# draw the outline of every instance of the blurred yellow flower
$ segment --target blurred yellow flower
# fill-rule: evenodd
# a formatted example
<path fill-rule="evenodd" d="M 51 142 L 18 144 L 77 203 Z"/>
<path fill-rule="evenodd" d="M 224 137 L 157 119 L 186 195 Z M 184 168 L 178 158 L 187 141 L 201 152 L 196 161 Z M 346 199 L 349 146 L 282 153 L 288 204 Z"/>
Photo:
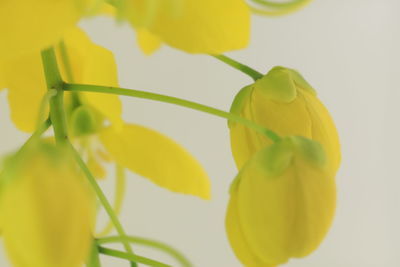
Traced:
<path fill-rule="evenodd" d="M 66 109 L 70 125 L 72 142 L 78 147 L 96 177 L 101 178 L 106 174 L 101 162 L 114 160 L 120 165 L 149 179 L 160 186 L 176 192 L 195 195 L 206 199 L 210 198 L 210 183 L 206 173 L 197 160 L 181 146 L 169 138 L 157 132 L 138 125 L 124 123 L 121 117 L 122 106 L 118 97 L 114 95 L 87 92 L 73 93 L 66 92 Z M 4 77 L 2 85 L 8 88 L 8 95 L 11 111 L 11 117 L 16 126 L 23 131 L 32 132 L 35 128 L 40 115 L 39 109 L 43 98 L 47 92 L 41 60 L 40 53 L 28 54 L 18 58 L 1 62 L 0 67 L 0 77 Z M 62 45 L 56 46 L 57 57 L 60 64 L 63 80 L 69 82 L 97 85 L 118 86 L 116 65 L 112 53 L 106 49 L 95 44 L 81 31 L 75 28 L 66 32 Z"/>
<path fill-rule="evenodd" d="M 250 32 L 250 12 L 245 0 L 204 0 L 200 1 L 196 0 L 127 0 L 121 6 L 119 11 L 132 25 L 137 30 L 139 45 L 146 54 L 150 54 L 158 48 L 162 42 L 176 48 L 191 53 L 198 53 L 219 54 L 228 51 L 244 48 L 248 44 Z"/>
<path fill-rule="evenodd" d="M 323 149 L 318 143 L 302 137 L 289 137 L 258 151 L 243 167 L 231 187 L 230 199 L 226 217 L 226 229 L 230 243 L 236 255 L 245 266 L 254 267 L 272 267 L 287 262 L 290 257 L 303 257 L 309 254 L 317 248 L 325 236 L 331 224 L 334 215 L 336 194 L 336 190 L 334 177 L 325 164 Z"/>
<path fill-rule="evenodd" d="M 47 91 L 44 73 L 41 60 L 40 49 L 35 51 L 12 59 L 0 61 L 0 77 L 3 77 L 2 88 L 8 88 L 8 96 L 11 112 L 11 118 L 18 129 L 27 132 L 31 132 L 35 130 L 38 120 L 44 118 L 38 118 L 41 102 Z M 58 61 L 64 63 L 60 65 L 63 78 L 66 81 L 102 85 L 117 86 L 117 74 L 115 61 L 112 53 L 106 49 L 92 43 L 83 31 L 74 28 L 67 31 L 64 36 L 63 45 L 57 45 L 56 49 Z M 103 116 L 115 124 L 122 125 L 121 115 L 122 109 L 119 97 L 100 94 L 83 93 L 78 95 L 70 96 L 70 101 L 67 101 L 67 109 L 71 109 L 75 105 L 82 103 L 90 106 Z M 67 54 L 67 58 L 62 55 Z"/>
<path fill-rule="evenodd" d="M 2 40 L 0 43 L 0 60 L 22 54 L 28 52 L 38 51 L 56 43 L 61 39 L 65 31 L 72 26 L 87 12 L 90 5 L 93 0 L 23 0 L 2 0 L 0 3 L 0 31 L 2 34 Z"/>
<path fill-rule="evenodd" d="M 2 232 L 4 244 L 9 257 L 14 267 L 81 267 L 88 255 L 90 245 L 92 241 L 95 212 L 96 208 L 94 195 L 81 172 L 77 168 L 68 151 L 48 144 L 32 144 L 24 151 L 19 153 L 10 160 L 8 167 L 1 177 L 2 187 L 0 202 L 1 206 Z"/>
<path fill-rule="evenodd" d="M 237 95 L 231 107 L 231 112 L 253 121 L 260 125 L 272 130 L 281 136 L 297 135 L 307 137 L 322 144 L 327 156 L 328 168 L 334 175 L 339 167 L 340 161 L 340 147 L 338 134 L 333 121 L 329 113 L 317 97 L 316 92 L 300 74 L 296 71 L 291 69 L 280 67 L 275 67 L 263 77 L 252 84 L 242 89 Z M 235 123 L 229 123 L 230 127 L 231 143 L 232 152 L 237 165 L 239 169 L 259 150 L 273 143 L 265 137 L 242 125 Z"/>

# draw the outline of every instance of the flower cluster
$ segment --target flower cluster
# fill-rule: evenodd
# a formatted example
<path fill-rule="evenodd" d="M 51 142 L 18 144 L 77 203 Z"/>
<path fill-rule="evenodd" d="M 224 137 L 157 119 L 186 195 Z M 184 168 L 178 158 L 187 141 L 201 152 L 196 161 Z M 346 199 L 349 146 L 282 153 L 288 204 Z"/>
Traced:
<path fill-rule="evenodd" d="M 151 262 L 158 266 L 156 261 L 135 255 L 130 246 L 130 240 L 95 179 L 107 176 L 105 163 L 111 163 L 145 177 L 157 185 L 174 192 L 192 195 L 205 199 L 210 199 L 210 181 L 203 167 L 187 150 L 168 137 L 154 130 L 122 120 L 122 105 L 118 95 L 138 97 L 167 102 L 210 113 L 228 119 L 231 137 L 232 150 L 239 172 L 232 184 L 226 219 L 226 228 L 230 243 L 239 260 L 246 266 L 275 266 L 286 262 L 289 258 L 306 256 L 318 247 L 328 230 L 334 214 L 336 190 L 334 178 L 340 162 L 339 140 L 334 124 L 328 112 L 317 97 L 315 91 L 297 71 L 277 66 L 265 75 L 257 75 L 255 82 L 241 90 L 234 99 L 230 113 L 185 100 L 141 91 L 118 88 L 117 67 L 112 53 L 94 42 L 76 25 L 81 19 L 89 16 L 108 15 L 120 22 L 125 21 L 135 29 L 139 46 L 145 54 L 151 54 L 164 44 L 186 52 L 216 55 L 246 47 L 249 41 L 250 29 L 250 13 L 256 9 L 243 0 L 28 0 L 20 1 L 4 0 L 0 5 L 0 30 L 3 34 L 3 40 L 0 44 L 0 89 L 7 89 L 11 119 L 18 130 L 34 134 L 18 151 L 7 157 L 3 164 L 0 177 L 0 228 L 7 253 L 13 265 L 19 267 L 77 267 L 85 263 L 90 267 L 99 267 L 98 252 L 130 260 L 132 265 Z M 116 251 L 99 246 L 103 242 L 95 233 L 96 197 L 106 210 L 119 235 L 117 240 L 123 244 L 126 252 Z M 290 12 L 304 5 L 309 0 L 296 0 L 283 4 L 262 0 L 252 0 L 259 5 L 273 8 L 277 14 Z M 41 136 L 52 124 L 55 136 L 46 138 Z M 187 266 L 187 261 L 177 257 Z"/>
<path fill-rule="evenodd" d="M 274 131 L 285 138 L 274 142 L 262 135 L 237 123 L 230 123 L 231 144 L 233 155 L 240 172 L 232 184 L 226 220 L 227 233 L 232 247 L 239 259 L 247 266 L 274 266 L 287 262 L 290 257 L 304 257 L 316 249 L 326 234 L 331 224 L 335 210 L 336 188 L 334 179 L 340 163 L 340 148 L 338 135 L 332 119 L 328 112 L 316 96 L 316 92 L 310 85 L 297 71 L 281 67 L 275 67 L 254 83 L 242 89 L 237 95 L 231 107 L 231 112 L 249 119 Z"/>

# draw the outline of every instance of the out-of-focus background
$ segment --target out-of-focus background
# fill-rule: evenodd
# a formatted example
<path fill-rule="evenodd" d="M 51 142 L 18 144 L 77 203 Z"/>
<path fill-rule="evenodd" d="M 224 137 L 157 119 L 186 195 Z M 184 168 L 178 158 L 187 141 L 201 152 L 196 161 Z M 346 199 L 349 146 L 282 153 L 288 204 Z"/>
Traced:
<path fill-rule="evenodd" d="M 251 45 L 245 50 L 227 54 L 265 73 L 276 64 L 298 69 L 314 87 L 334 118 L 341 137 L 343 159 L 342 166 L 337 176 L 338 194 L 337 214 L 331 230 L 319 249 L 305 259 L 291 260 L 285 267 L 400 267 L 399 251 L 400 247 L 400 140 L 400 85 L 400 21 L 398 0 L 315 0 L 311 5 L 297 13 L 279 18 L 253 17 Z M 203 201 L 194 197 L 175 194 L 159 188 L 147 180 L 129 173 L 127 186 L 128 194 L 121 219 L 129 234 L 165 241 L 185 253 L 198 267 L 228 267 L 241 266 L 232 253 L 225 235 L 224 220 L 229 184 L 237 172 L 230 151 L 229 134 L 225 120 L 171 105 L 130 98 L 123 98 L 125 119 L 130 122 L 145 125 L 169 135 L 195 155 L 208 171 L 212 184 L 212 201 Z M 122 87 L 147 90 L 180 97 L 228 110 L 236 92 L 251 81 L 247 76 L 206 55 L 191 55 L 166 47 L 149 57 L 142 54 L 136 44 L 134 32 L 126 25 L 118 25 L 106 17 L 83 21 L 81 25 L 95 41 L 113 51 L 119 66 L 120 83 Z M 10 122 L 5 92 L 0 92 L 1 150 L 2 154 L 17 148 L 28 136 L 18 132 Z M 134 247 L 138 253 L 178 266 L 170 258 L 152 250 Z M 125 261 L 102 256 L 103 266 L 111 267 L 128 266 Z M 113 190 L 113 180 L 111 176 L 101 184 L 111 198 Z M 10 266 L 1 251 L 0 266 Z"/>

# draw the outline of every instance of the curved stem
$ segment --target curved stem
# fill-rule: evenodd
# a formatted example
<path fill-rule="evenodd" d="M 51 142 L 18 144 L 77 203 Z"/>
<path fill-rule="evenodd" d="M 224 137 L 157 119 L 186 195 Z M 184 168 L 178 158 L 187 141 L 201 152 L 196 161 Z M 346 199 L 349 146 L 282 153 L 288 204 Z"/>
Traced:
<path fill-rule="evenodd" d="M 299 0 L 297 1 L 285 3 L 279 3 L 283 5 L 282 6 L 278 8 L 270 9 L 272 10 L 259 8 L 258 7 L 250 6 L 251 11 L 256 14 L 260 15 L 273 16 L 280 16 L 289 14 L 297 11 L 301 9 L 312 1 L 313 0 Z M 256 0 L 252 0 L 258 2 L 260 1 Z M 267 3 L 263 5 L 267 6 Z M 283 4 L 287 4 L 284 7 Z"/>
<path fill-rule="evenodd" d="M 121 237 L 127 237 L 127 236 L 118 218 L 108 200 L 100 187 L 97 183 L 95 178 L 90 171 L 83 160 L 80 155 L 72 145 L 69 141 L 68 144 L 74 156 L 77 163 L 87 178 L 89 182 L 94 190 L 99 200 L 110 218 L 114 225 L 116 230 Z M 122 242 L 124 247 L 126 251 L 134 256 L 134 254 L 129 242 Z"/>
<path fill-rule="evenodd" d="M 51 122 L 49 118 L 45 120 L 36 130 L 28 139 L 20 148 L 17 153 L 21 153 L 35 140 L 36 140 L 41 137 L 42 134 L 51 126 Z"/>
<path fill-rule="evenodd" d="M 89 182 L 110 218 L 114 224 L 117 231 L 121 236 L 126 236 L 125 232 L 119 220 L 101 189 L 80 155 L 68 140 L 66 117 L 64 109 L 63 96 L 64 91 L 63 88 L 64 83 L 63 82 L 58 67 L 56 56 L 53 47 L 42 51 L 42 59 L 47 86 L 48 90 L 55 89 L 57 94 L 50 99 L 50 116 L 54 131 L 56 143 L 69 146 L 79 166 L 87 177 Z M 124 246 L 127 252 L 134 255 L 129 243 L 130 242 L 123 242 Z M 132 262 L 130 266 L 137 267 L 136 263 Z"/>
<path fill-rule="evenodd" d="M 114 211 L 118 217 L 122 209 L 122 206 L 125 195 L 125 191 L 126 178 L 124 168 L 119 165 L 116 165 L 116 175 L 115 173 L 116 179 L 115 189 L 114 204 Z M 100 230 L 100 232 L 96 235 L 99 236 L 105 236 L 111 232 L 114 226 L 114 224 L 110 220 L 101 232 Z"/>
<path fill-rule="evenodd" d="M 263 74 L 246 65 L 239 62 L 227 56 L 223 55 L 211 55 L 215 58 L 236 69 L 246 74 L 252 78 L 255 81 L 263 77 Z"/>
<path fill-rule="evenodd" d="M 283 2 L 279 2 L 267 0 L 250 0 L 258 4 L 274 8 L 290 8 L 294 6 L 303 5 L 304 3 L 305 2 L 309 2 L 313 0 L 294 0 Z"/>
<path fill-rule="evenodd" d="M 184 267 L 191 267 L 193 266 L 187 258 L 181 253 L 167 244 L 157 241 L 143 238 L 139 237 L 127 236 L 126 240 L 132 243 L 152 247 L 161 250 L 170 255 L 174 258 Z M 122 242 L 123 240 L 124 239 L 118 236 L 110 236 L 112 237 L 107 237 L 99 239 L 98 240 L 98 244 L 105 244 L 109 243 Z"/>
<path fill-rule="evenodd" d="M 172 266 L 165 264 L 161 262 L 157 261 L 144 257 L 136 255 L 134 255 L 122 252 L 117 250 L 106 248 L 99 246 L 98 248 L 99 252 L 105 255 L 107 255 L 124 259 L 126 259 L 132 262 L 136 262 L 155 267 L 172 267 Z"/>
<path fill-rule="evenodd" d="M 133 97 L 146 99 L 161 102 L 173 104 L 200 111 L 224 118 L 244 125 L 266 136 L 275 142 L 279 141 L 280 137 L 276 133 L 242 117 L 233 114 L 225 111 L 194 102 L 170 96 L 153 93 L 144 91 L 129 89 L 114 87 L 92 85 L 76 84 L 64 84 L 64 90 L 69 91 L 79 91 L 94 92 L 128 96 Z"/>

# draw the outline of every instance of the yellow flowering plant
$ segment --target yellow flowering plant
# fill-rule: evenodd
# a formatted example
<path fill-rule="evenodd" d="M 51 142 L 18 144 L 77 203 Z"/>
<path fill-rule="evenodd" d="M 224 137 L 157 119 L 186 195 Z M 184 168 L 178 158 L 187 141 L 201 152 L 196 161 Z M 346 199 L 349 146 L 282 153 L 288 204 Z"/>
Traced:
<path fill-rule="evenodd" d="M 171 266 L 160 261 L 136 254 L 131 244 L 144 244 L 168 253 L 183 266 L 193 266 L 186 257 L 166 244 L 149 239 L 128 236 L 118 217 L 124 194 L 124 170 L 129 170 L 170 191 L 210 199 L 210 181 L 203 167 L 186 149 L 170 138 L 152 129 L 123 121 L 120 96 L 135 97 L 177 105 L 207 113 L 227 119 L 230 128 L 232 151 L 239 173 L 232 183 L 226 218 L 227 235 L 235 254 L 245 266 L 276 266 L 284 263 L 292 257 L 304 257 L 316 249 L 328 231 L 334 214 L 336 190 L 334 178 L 340 162 L 339 140 L 333 121 L 311 86 L 297 71 L 277 66 L 266 75 L 221 54 L 228 51 L 245 48 L 249 41 L 251 12 L 270 16 L 288 14 L 306 5 L 310 0 L 293 0 L 289 2 L 229 0 L 25 0 L 21 1 L 5 0 L 0 3 L 0 28 L 4 38 L 0 45 L 0 89 L 7 89 L 11 118 L 17 129 L 33 135 L 17 151 L 7 156 L 1 167 L 0 182 L 0 229 L 6 252 L 14 267 L 78 267 L 84 264 L 88 267 L 101 267 L 99 253 L 126 260 L 133 266 L 140 264 L 158 267 Z M 82 17 L 107 14 L 120 22 L 126 21 L 135 30 L 139 46 L 145 54 L 151 54 L 164 44 L 191 54 L 208 54 L 250 76 L 255 80 L 238 93 L 229 112 L 175 97 L 119 87 L 116 64 L 112 52 L 94 43 L 76 24 Z M 115 163 L 117 191 L 113 207 L 98 184 L 98 180 L 107 176 L 105 163 Z M 110 224 L 100 232 L 95 232 L 96 202 L 102 206 L 110 218 Z M 106 247 L 107 243 L 122 243 L 124 252 Z M 118 236 L 107 236 L 113 227 Z"/>

